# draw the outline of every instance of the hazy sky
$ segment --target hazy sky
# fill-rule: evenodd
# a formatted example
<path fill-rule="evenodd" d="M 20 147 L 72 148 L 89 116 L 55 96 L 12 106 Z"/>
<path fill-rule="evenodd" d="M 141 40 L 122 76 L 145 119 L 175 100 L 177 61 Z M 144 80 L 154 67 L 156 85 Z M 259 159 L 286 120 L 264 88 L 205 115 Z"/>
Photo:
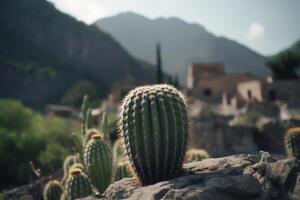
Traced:
<path fill-rule="evenodd" d="M 202 25 L 209 31 L 217 35 L 228 37 L 248 46 L 262 54 L 267 55 L 275 53 L 287 47 L 300 38 L 300 0 L 205 0 L 48 0 L 54 3 L 57 8 L 75 17 L 79 20 L 83 21 L 89 24 L 100 18 L 114 15 L 120 12 L 132 11 L 146 16 L 151 18 L 176 16 L 188 22 L 197 23 Z"/>

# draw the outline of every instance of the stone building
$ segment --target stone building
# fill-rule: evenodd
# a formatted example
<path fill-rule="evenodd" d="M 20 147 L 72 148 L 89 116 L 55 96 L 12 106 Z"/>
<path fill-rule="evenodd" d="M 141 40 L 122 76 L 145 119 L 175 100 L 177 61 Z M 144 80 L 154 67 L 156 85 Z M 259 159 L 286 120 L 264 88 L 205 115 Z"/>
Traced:
<path fill-rule="evenodd" d="M 278 80 L 274 81 L 269 78 L 264 78 L 248 74 L 226 74 L 225 72 L 223 63 L 205 63 L 201 64 L 193 64 L 189 66 L 187 81 L 188 95 L 203 100 L 203 101 L 218 104 L 226 102 L 229 104 L 234 103 L 238 106 L 250 101 L 255 101 L 259 102 L 266 101 L 278 101 L 285 102 L 292 106 L 296 106 L 300 103 L 299 99 L 300 93 L 300 80 Z"/>
<path fill-rule="evenodd" d="M 238 104 L 241 102 L 253 100 L 260 101 L 262 100 L 261 86 L 264 79 L 257 76 L 246 74 L 226 74 L 224 68 L 224 63 L 206 63 L 202 64 L 193 64 L 189 66 L 187 82 L 188 94 L 189 95 L 207 102 L 219 104 L 219 103 L 224 102 L 224 97 L 229 105 L 233 100 Z"/>

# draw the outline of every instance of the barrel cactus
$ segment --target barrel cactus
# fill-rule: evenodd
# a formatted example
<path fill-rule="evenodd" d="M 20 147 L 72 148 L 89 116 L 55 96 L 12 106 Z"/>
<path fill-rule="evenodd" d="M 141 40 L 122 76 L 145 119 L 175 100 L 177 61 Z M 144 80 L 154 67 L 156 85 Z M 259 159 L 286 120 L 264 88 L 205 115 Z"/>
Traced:
<path fill-rule="evenodd" d="M 284 140 L 285 140 L 285 144 L 287 155 L 290 157 L 294 157 L 299 160 L 300 160 L 300 127 L 298 128 L 293 128 L 289 129 L 285 135 Z"/>
<path fill-rule="evenodd" d="M 102 137 L 103 136 L 99 134 L 95 134 L 87 144 L 85 148 L 84 155 L 85 166 L 89 177 L 93 185 L 95 186 L 99 193 L 103 193 L 107 187 L 108 187 L 111 182 L 112 172 L 112 154 L 110 146 L 103 141 Z"/>
<path fill-rule="evenodd" d="M 61 184 L 56 180 L 50 180 L 45 186 L 43 192 L 43 196 L 44 200 L 60 200 L 61 196 L 63 192 L 63 188 Z"/>
<path fill-rule="evenodd" d="M 86 134 L 84 137 L 84 142 L 83 140 L 84 146 L 85 146 L 92 137 L 93 135 L 98 134 L 102 135 L 103 138 L 104 136 L 104 134 L 100 133 L 97 129 L 91 128 L 93 129 L 87 129 Z"/>
<path fill-rule="evenodd" d="M 81 198 L 89 196 L 92 194 L 92 187 L 90 182 L 87 176 L 83 173 L 81 169 L 77 168 L 73 168 L 70 170 L 70 174 L 66 184 L 66 189 L 64 194 L 63 195 L 62 199 L 65 200 L 74 200 L 78 198 Z"/>
<path fill-rule="evenodd" d="M 79 163 L 77 163 L 73 164 L 70 168 L 70 170 L 77 168 L 80 168 L 78 169 L 82 170 L 82 172 L 85 172 L 85 169 L 83 164 Z"/>
<path fill-rule="evenodd" d="M 187 151 L 186 154 L 185 158 L 185 162 L 192 162 L 201 161 L 202 159 L 209 158 L 209 154 L 205 150 L 201 149 L 191 149 Z"/>
<path fill-rule="evenodd" d="M 182 93 L 172 86 L 163 84 L 154 85 L 138 87 L 131 91 L 124 99 L 121 107 L 120 120 L 120 128 L 122 137 L 129 160 L 140 182 L 144 185 L 148 185 L 177 176 L 181 169 L 186 149 L 188 133 L 188 125 L 185 98 Z"/>
<path fill-rule="evenodd" d="M 122 161 L 124 162 L 119 162 L 116 169 L 114 177 L 114 181 L 117 181 L 127 177 L 133 177 L 134 175 L 134 174 L 131 167 L 129 162 L 127 161 Z"/>
<path fill-rule="evenodd" d="M 63 164 L 63 169 L 64 175 L 63 173 L 62 183 L 64 184 L 66 181 L 68 177 L 69 173 L 70 167 L 77 162 L 77 157 L 74 155 L 70 155 L 66 157 Z"/>
<path fill-rule="evenodd" d="M 119 139 L 116 140 L 113 146 L 113 156 L 115 161 L 118 162 L 126 159 L 125 155 L 124 154 L 124 146 L 122 141 L 120 137 Z"/>

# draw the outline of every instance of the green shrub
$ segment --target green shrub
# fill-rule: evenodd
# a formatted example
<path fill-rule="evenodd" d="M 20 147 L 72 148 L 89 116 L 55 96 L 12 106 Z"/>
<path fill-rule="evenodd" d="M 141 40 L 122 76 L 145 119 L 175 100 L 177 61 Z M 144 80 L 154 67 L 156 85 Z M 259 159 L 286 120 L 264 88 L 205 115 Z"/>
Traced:
<path fill-rule="evenodd" d="M 5 171 L 5 173 L 0 173 L 0 190 L 5 188 L 28 183 L 28 181 L 33 179 L 34 175 L 29 164 L 30 160 L 39 168 L 41 168 L 43 175 L 46 175 L 61 167 L 64 158 L 71 150 L 72 146 L 71 131 L 79 129 L 79 125 L 69 120 L 56 117 L 45 117 L 25 106 L 20 101 L 5 99 L 7 100 L 0 100 L 0 156 L 1 160 L 0 165 L 0 170 Z"/>

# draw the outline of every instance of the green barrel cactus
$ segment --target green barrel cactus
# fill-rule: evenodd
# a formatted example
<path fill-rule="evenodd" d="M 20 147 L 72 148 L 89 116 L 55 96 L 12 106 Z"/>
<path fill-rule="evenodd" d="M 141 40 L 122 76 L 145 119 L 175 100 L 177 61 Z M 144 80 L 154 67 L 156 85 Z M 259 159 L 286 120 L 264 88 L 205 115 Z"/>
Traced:
<path fill-rule="evenodd" d="M 104 138 L 104 134 L 100 133 L 97 129 L 91 128 L 92 129 L 87 129 L 86 134 L 84 137 L 83 145 L 85 146 L 92 137 L 93 135 L 98 134 L 102 135 L 103 139 Z"/>
<path fill-rule="evenodd" d="M 181 169 L 187 145 L 188 129 L 187 115 L 185 99 L 182 93 L 172 86 L 163 84 L 154 85 L 138 87 L 130 92 L 124 99 L 121 107 L 120 120 L 120 128 L 128 158 L 140 182 L 144 185 L 151 184 L 177 176 Z"/>
<path fill-rule="evenodd" d="M 92 191 L 92 187 L 88 177 L 83 173 L 81 169 L 77 168 L 71 168 L 70 171 L 69 177 L 66 184 L 66 189 L 64 194 L 63 195 L 62 199 L 65 200 L 74 200 L 78 198 L 81 198 L 89 196 L 93 193 Z"/>
<path fill-rule="evenodd" d="M 80 168 L 78 169 L 82 170 L 82 172 L 85 172 L 85 168 L 83 164 L 79 163 L 77 163 L 73 164 L 70 168 L 70 170 L 77 168 Z"/>
<path fill-rule="evenodd" d="M 43 196 L 44 200 L 60 200 L 61 196 L 63 192 L 63 187 L 60 183 L 59 181 L 55 180 L 50 180 L 45 186 L 43 192 Z"/>
<path fill-rule="evenodd" d="M 185 162 L 189 163 L 190 162 L 194 162 L 201 161 L 203 159 L 208 158 L 210 157 L 208 153 L 206 153 L 208 152 L 202 149 L 191 149 L 187 151 L 185 157 Z"/>
<path fill-rule="evenodd" d="M 87 144 L 85 148 L 84 155 L 85 166 L 87 171 L 87 173 L 92 183 L 98 191 L 99 193 L 103 193 L 107 187 L 108 187 L 111 182 L 112 176 L 112 152 L 110 146 L 103 141 L 102 137 L 103 136 L 99 134 L 95 134 Z"/>
<path fill-rule="evenodd" d="M 286 150 L 288 157 L 294 157 L 299 160 L 300 160 L 300 127 L 298 128 L 292 128 L 288 130 L 284 137 Z"/>
<path fill-rule="evenodd" d="M 76 163 L 77 162 L 77 158 L 76 155 L 70 155 L 66 157 L 63 164 L 63 177 L 61 182 L 62 182 L 64 185 L 67 180 L 69 173 L 70 167 Z"/>
<path fill-rule="evenodd" d="M 127 161 L 122 161 L 124 162 L 119 162 L 116 169 L 114 177 L 114 181 L 117 181 L 127 177 L 129 178 L 134 176 L 134 173 L 131 167 L 129 162 Z"/>

